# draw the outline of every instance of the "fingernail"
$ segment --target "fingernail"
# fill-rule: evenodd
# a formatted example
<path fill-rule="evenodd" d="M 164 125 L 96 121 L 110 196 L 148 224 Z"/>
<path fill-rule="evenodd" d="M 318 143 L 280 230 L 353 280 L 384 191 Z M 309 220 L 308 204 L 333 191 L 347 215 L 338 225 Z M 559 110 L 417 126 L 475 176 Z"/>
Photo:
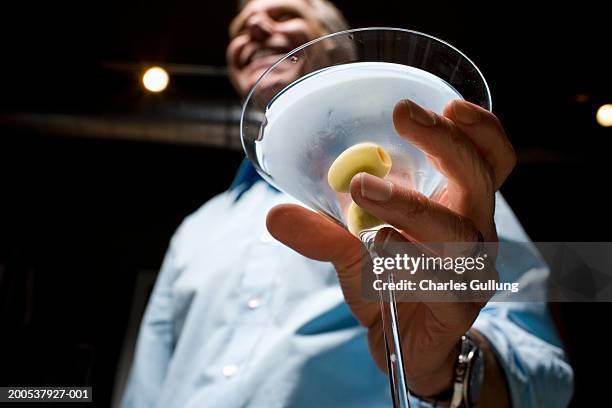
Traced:
<path fill-rule="evenodd" d="M 468 125 L 476 123 L 479 120 L 480 116 L 479 112 L 474 108 L 465 103 L 459 102 L 455 102 L 453 105 L 453 111 L 457 120 L 462 123 Z"/>
<path fill-rule="evenodd" d="M 435 125 L 436 121 L 435 114 L 429 112 L 425 110 L 418 105 L 411 101 L 406 99 L 404 101 L 409 110 L 410 116 L 412 120 L 423 126 L 428 127 Z"/>
<path fill-rule="evenodd" d="M 372 201 L 381 202 L 386 202 L 391 198 L 393 186 L 391 182 L 379 178 L 363 172 L 360 176 L 361 178 L 361 196 Z"/>

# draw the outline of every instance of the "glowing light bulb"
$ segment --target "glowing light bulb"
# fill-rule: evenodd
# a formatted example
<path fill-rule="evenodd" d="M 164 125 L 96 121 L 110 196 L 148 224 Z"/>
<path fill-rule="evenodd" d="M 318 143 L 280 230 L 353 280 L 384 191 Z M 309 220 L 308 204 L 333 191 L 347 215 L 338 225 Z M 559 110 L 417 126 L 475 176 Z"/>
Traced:
<path fill-rule="evenodd" d="M 142 78 L 143 85 L 148 91 L 153 92 L 160 92 L 164 90 L 167 86 L 169 82 L 169 75 L 163 68 L 156 66 L 147 69 Z"/>
<path fill-rule="evenodd" d="M 603 126 L 604 127 L 608 127 L 612 126 L 612 104 L 605 104 L 599 108 L 596 115 L 596 119 L 599 125 Z"/>

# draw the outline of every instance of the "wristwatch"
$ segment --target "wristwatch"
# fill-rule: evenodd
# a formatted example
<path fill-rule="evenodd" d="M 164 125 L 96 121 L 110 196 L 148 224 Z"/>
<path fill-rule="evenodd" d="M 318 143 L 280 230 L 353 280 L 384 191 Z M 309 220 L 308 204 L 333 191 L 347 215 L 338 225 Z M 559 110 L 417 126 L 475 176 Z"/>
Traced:
<path fill-rule="evenodd" d="M 468 333 L 461 338 L 461 350 L 455 365 L 453 391 L 450 404 L 450 408 L 469 408 L 473 407 L 479 398 L 484 376 L 484 363 L 482 353 L 480 349 Z"/>

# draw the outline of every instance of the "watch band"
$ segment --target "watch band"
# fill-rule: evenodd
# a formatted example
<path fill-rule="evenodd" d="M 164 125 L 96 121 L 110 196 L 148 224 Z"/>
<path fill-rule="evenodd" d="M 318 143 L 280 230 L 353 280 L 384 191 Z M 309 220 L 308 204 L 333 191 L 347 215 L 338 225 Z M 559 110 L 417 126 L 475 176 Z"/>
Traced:
<path fill-rule="evenodd" d="M 453 385 L 453 393 L 450 404 L 450 408 L 466 408 L 474 406 L 475 400 L 478 396 L 471 392 L 470 388 L 473 381 L 478 381 L 482 384 L 482 373 L 481 368 L 482 358 L 480 349 L 468 334 L 461 337 L 461 350 L 455 365 L 455 379 Z M 475 371 L 478 362 L 479 369 Z M 478 392 L 480 384 L 478 384 Z"/>

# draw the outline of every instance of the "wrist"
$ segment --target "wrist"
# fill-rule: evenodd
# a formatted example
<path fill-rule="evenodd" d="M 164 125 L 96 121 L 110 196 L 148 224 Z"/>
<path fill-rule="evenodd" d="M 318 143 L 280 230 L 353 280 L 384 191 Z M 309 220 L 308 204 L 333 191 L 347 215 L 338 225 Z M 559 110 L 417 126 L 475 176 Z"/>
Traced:
<path fill-rule="evenodd" d="M 427 400 L 434 400 L 438 402 L 450 401 L 452 394 L 454 379 L 454 370 L 456 362 L 461 350 L 461 340 L 458 340 L 448 353 L 441 364 L 427 373 L 413 376 L 407 375 L 407 381 L 410 393 L 419 398 Z"/>

